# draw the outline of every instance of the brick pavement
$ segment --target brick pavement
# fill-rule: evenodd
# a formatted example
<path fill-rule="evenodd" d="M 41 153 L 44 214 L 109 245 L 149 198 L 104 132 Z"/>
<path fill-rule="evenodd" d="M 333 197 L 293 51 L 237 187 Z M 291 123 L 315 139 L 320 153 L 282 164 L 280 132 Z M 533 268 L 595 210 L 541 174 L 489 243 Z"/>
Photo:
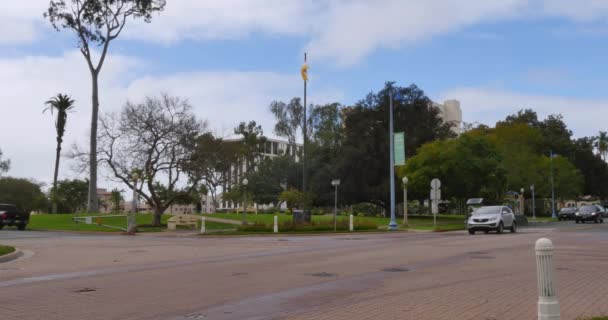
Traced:
<path fill-rule="evenodd" d="M 0 265 L 0 319 L 254 319 L 535 319 L 537 298 L 533 244 L 538 237 L 549 236 L 556 244 L 557 288 L 564 319 L 608 313 L 608 277 L 604 271 L 608 266 L 608 253 L 603 249 L 608 243 L 608 230 L 589 234 L 582 229 L 569 232 L 529 229 L 517 234 L 468 236 L 463 233 L 324 236 L 320 237 L 210 238 L 182 239 L 155 237 L 108 237 L 11 240 L 10 244 L 36 252 L 32 258 Z M 36 277 L 60 274 L 66 277 L 47 280 Z M 87 293 L 75 292 L 85 287 L 96 289 Z M 74 271 L 91 271 L 87 276 L 80 276 Z M 606 228 L 599 225 L 585 228 Z M 36 302 L 24 305 L 23 300 Z"/>

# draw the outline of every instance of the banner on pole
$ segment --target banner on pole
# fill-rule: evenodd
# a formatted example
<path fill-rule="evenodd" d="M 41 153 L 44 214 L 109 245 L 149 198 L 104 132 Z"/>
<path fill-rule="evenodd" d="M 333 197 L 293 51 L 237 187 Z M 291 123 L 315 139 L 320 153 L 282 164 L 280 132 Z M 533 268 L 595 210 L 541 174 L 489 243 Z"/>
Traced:
<path fill-rule="evenodd" d="M 395 166 L 404 166 L 406 161 L 405 152 L 405 136 L 404 132 L 394 133 L 394 152 L 395 157 L 394 162 L 395 162 Z"/>

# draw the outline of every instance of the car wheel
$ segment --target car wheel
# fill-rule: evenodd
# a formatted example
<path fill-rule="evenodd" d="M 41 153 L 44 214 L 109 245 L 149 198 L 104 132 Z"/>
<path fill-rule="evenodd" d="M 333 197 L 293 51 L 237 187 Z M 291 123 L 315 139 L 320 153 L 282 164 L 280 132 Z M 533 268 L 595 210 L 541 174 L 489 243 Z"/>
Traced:
<path fill-rule="evenodd" d="M 558 221 L 561 221 L 564 220 L 560 217 L 558 217 Z"/>
<path fill-rule="evenodd" d="M 517 226 L 515 222 L 513 222 L 511 227 L 510 229 L 511 233 L 516 233 L 517 231 Z"/>
<path fill-rule="evenodd" d="M 21 231 L 25 230 L 26 226 L 27 225 L 21 224 L 17 226 L 18 230 L 22 230 Z"/>
<path fill-rule="evenodd" d="M 475 233 L 475 231 L 470 229 L 469 228 L 468 232 L 470 235 L 474 235 Z"/>
<path fill-rule="evenodd" d="M 0 224 L 0 230 L 3 229 L 4 225 L 2 224 Z"/>
<path fill-rule="evenodd" d="M 584 224 L 585 224 L 585 220 L 581 220 L 581 223 Z"/>
<path fill-rule="evenodd" d="M 503 223 L 501 222 L 500 221 L 497 231 L 497 233 L 501 234 L 502 232 L 503 234 L 504 228 Z"/>
<path fill-rule="evenodd" d="M 489 230 L 486 230 L 485 229 L 484 234 L 488 234 L 489 232 Z"/>
<path fill-rule="evenodd" d="M 600 222 L 599 221 L 596 217 L 594 220 L 594 224 L 595 222 L 596 224 Z"/>

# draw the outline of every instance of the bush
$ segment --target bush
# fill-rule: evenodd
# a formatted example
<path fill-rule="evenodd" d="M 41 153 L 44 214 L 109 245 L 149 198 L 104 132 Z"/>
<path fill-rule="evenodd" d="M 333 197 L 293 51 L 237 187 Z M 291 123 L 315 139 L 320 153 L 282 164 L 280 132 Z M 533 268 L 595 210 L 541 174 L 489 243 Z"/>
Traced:
<path fill-rule="evenodd" d="M 352 210 L 353 212 L 357 213 L 357 216 L 362 216 L 359 214 L 363 214 L 363 216 L 377 216 L 379 213 L 382 217 L 382 213 L 385 210 L 381 207 L 371 203 L 358 203 L 360 204 L 353 205 Z"/>

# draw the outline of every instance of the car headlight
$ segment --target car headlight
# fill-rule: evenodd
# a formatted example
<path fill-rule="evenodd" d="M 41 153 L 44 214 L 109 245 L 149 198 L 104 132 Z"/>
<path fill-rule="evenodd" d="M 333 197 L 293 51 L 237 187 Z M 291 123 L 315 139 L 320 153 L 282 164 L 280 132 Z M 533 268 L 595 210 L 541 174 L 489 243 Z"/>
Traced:
<path fill-rule="evenodd" d="M 579 212 L 576 212 L 575 215 L 578 216 L 579 216 Z"/>
<path fill-rule="evenodd" d="M 495 221 L 499 218 L 495 217 L 491 217 L 491 219 L 490 217 L 488 221 L 493 222 L 491 221 Z"/>
<path fill-rule="evenodd" d="M 593 211 L 592 215 L 596 215 L 598 213 L 594 212 Z"/>

